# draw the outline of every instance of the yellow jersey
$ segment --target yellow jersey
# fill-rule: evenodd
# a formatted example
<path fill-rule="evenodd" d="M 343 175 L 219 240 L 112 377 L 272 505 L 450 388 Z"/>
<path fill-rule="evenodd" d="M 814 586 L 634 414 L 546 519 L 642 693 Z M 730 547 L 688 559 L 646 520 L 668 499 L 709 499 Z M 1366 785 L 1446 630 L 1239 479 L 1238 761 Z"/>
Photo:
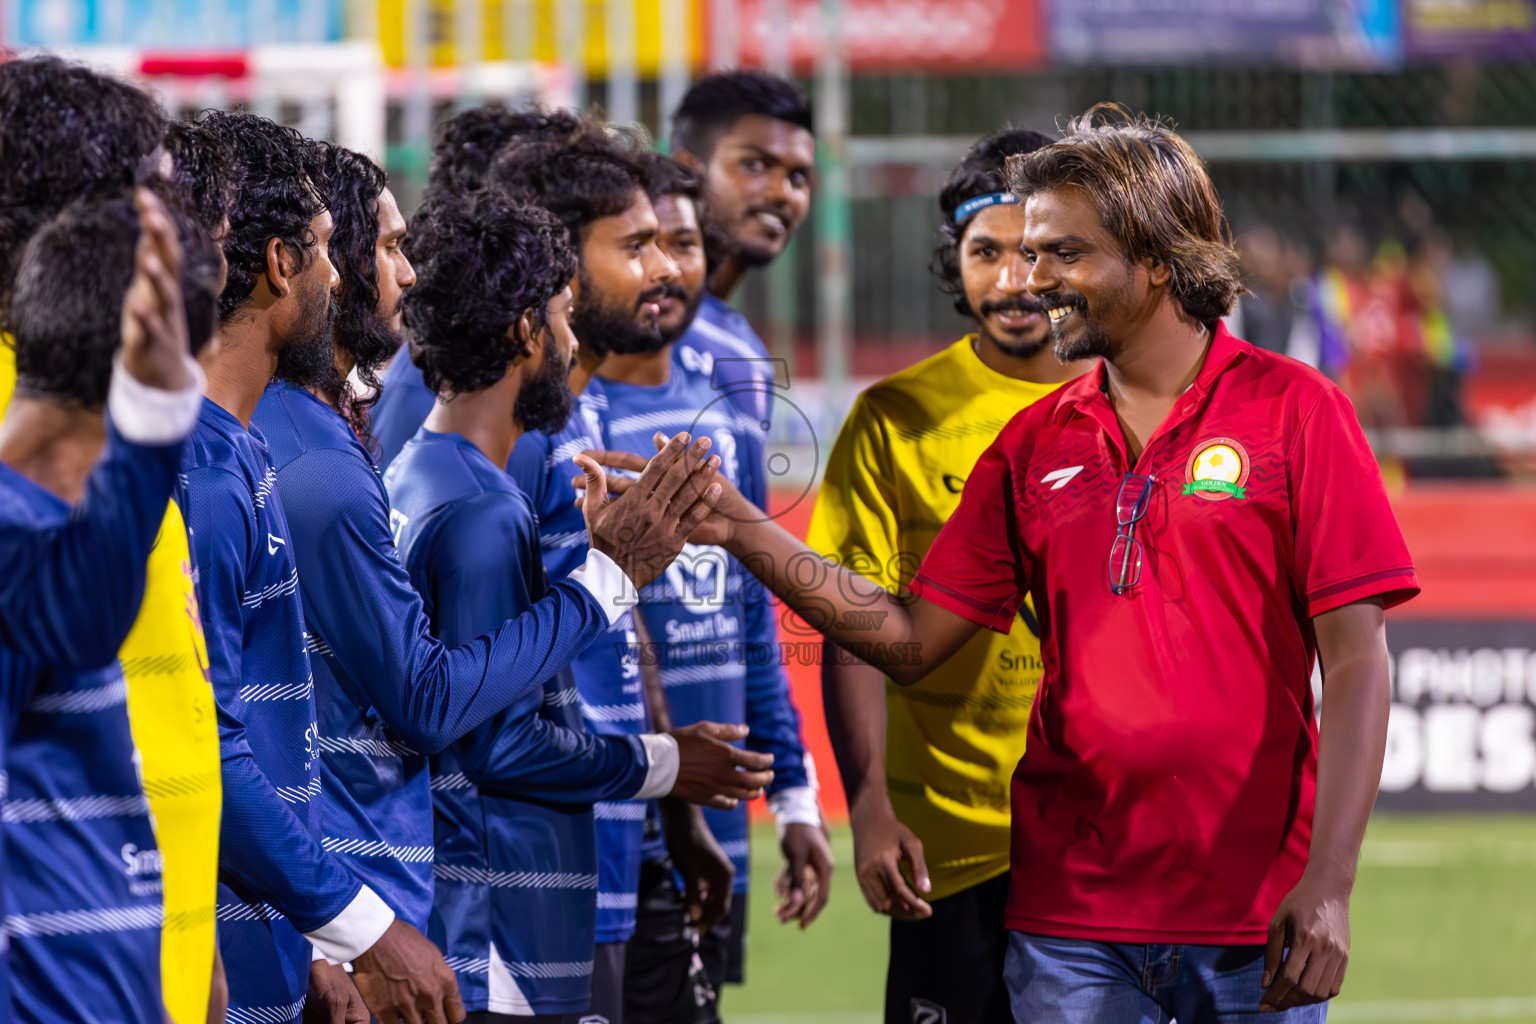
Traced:
<path fill-rule="evenodd" d="M 129 717 L 163 860 L 164 920 L 161 949 L 163 996 L 168 1015 L 177 1024 L 206 1020 L 216 937 L 215 912 L 222 789 L 217 714 L 207 667 L 208 662 L 195 591 L 185 525 L 177 504 L 171 501 L 150 558 L 144 600 L 137 618 L 119 653 L 127 683 Z"/>
<path fill-rule="evenodd" d="M 960 500 L 963 483 L 984 451 L 1015 414 L 1060 386 L 1015 380 L 986 367 L 974 349 L 975 335 L 966 336 L 942 352 L 877 383 L 858 397 L 833 447 L 806 538 L 813 549 L 850 566 L 894 593 L 901 593 Z M 1010 829 L 1009 782 L 1024 749 L 1029 712 L 1044 668 L 1028 602 L 1008 635 L 982 630 L 948 661 L 916 685 L 904 688 L 886 680 L 886 753 L 888 790 L 896 816 L 922 840 L 932 883 L 931 898 L 944 899 L 1008 870 Z"/>
<path fill-rule="evenodd" d="M 215 945 L 215 910 L 222 787 L 217 718 L 193 581 L 185 524 L 175 501 L 170 502 L 148 565 L 145 594 L 141 610 L 119 654 L 128 684 L 128 711 L 163 861 L 164 911 L 161 948 L 163 999 L 174 1024 L 206 1021 Z M 9 337 L 0 336 L 0 414 L 4 411 L 15 389 L 15 355 Z"/>

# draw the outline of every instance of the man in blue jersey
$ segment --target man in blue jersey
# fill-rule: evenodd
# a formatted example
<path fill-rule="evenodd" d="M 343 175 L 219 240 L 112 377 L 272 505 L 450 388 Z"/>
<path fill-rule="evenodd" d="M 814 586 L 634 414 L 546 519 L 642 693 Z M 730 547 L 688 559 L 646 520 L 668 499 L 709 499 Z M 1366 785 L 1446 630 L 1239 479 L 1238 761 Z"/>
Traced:
<path fill-rule="evenodd" d="M 604 355 L 599 348 L 583 345 L 568 380 L 578 402 L 564 429 L 551 433 L 528 431 L 519 440 L 507 468 L 539 515 L 541 552 L 547 570 L 556 575 L 585 557 L 588 538 L 570 481 L 569 454 L 605 444 L 606 399 L 594 374 Z M 625 991 L 634 968 L 628 959 L 641 901 L 641 856 L 648 819 L 645 802 L 601 802 L 594 807 L 599 862 L 597 944 L 591 1015 L 615 1024 L 627 1019 Z M 577 245 L 578 266 L 603 259 L 603 243 L 626 237 L 622 227 L 635 200 L 638 168 L 604 141 L 595 147 L 560 147 L 545 164 L 535 199 L 550 202 Z M 671 727 L 670 715 L 648 715 L 643 683 L 649 688 L 657 670 L 635 658 L 644 626 L 629 614 L 610 628 L 608 643 L 597 643 L 571 664 L 587 731 L 607 735 L 640 734 L 649 725 L 661 731 Z M 693 896 L 708 890 L 707 911 L 711 924 L 729 903 L 733 870 L 710 834 L 698 808 L 671 798 L 664 800 L 677 863 Z M 668 866 L 649 875 L 670 891 L 673 915 L 666 923 L 665 961 L 680 968 L 653 983 L 669 995 L 663 1000 L 672 1012 L 687 1005 L 705 1020 L 713 1016 L 713 992 L 700 969 L 690 981 L 695 942 L 682 936 L 686 918 Z M 704 262 L 697 221 L 693 218 L 690 230 L 657 237 L 658 248 L 676 266 L 676 278 L 664 281 L 658 304 L 663 313 L 690 295 L 702 295 Z M 696 199 L 697 181 L 673 161 L 666 162 L 690 182 Z M 647 950 L 640 957 L 643 973 L 655 978 Z M 549 198 L 583 194 L 581 203 Z"/>
<path fill-rule="evenodd" d="M 421 280 L 405 302 L 412 357 L 439 396 L 434 411 L 386 474 L 401 557 L 423 599 L 435 632 L 445 643 L 463 643 L 507 616 L 522 614 L 549 586 L 538 552 L 537 517 L 504 469 L 519 433 L 527 427 L 557 431 L 570 413 L 572 398 L 566 382 L 574 347 L 567 320 L 575 261 L 563 226 L 546 212 L 488 191 L 473 195 L 442 193 L 421 214 Z M 591 803 L 690 791 L 707 776 L 722 807 L 747 799 L 770 778 L 769 759 L 719 744 L 737 785 L 720 784 L 712 762 L 686 753 L 699 738 L 738 740 L 744 728 L 705 723 L 667 735 L 595 736 L 582 731 L 577 691 L 565 671 L 433 759 L 437 828 L 436 897 L 431 931 L 458 972 L 472 1020 L 557 1019 L 586 1011 L 590 1003 L 597 873 Z M 653 497 L 688 512 L 676 526 L 679 538 L 706 513 L 697 496 L 711 485 L 715 461 L 702 440 L 665 472 L 661 460 L 646 471 Z"/>
<path fill-rule="evenodd" d="M 448 1022 L 462 1015 L 446 971 L 429 986 L 402 966 L 432 961 L 431 945 L 323 844 L 315 703 L 290 536 L 262 435 L 250 429 L 250 418 L 271 376 L 331 364 L 330 341 L 324 329 L 337 276 L 325 253 L 332 222 L 317 188 L 318 150 L 296 133 L 255 115 L 207 115 L 234 144 L 243 176 L 224 243 L 229 277 L 220 300 L 220 346 L 205 362 L 209 387 L 187 459 L 179 502 L 185 511 L 199 580 L 212 679 L 220 715 L 224 795 L 219 896 L 220 944 L 229 979 L 231 1016 L 277 1021 L 298 1020 L 309 994 L 311 1012 L 341 1014 L 362 999 L 338 964 L 351 961 L 360 986 L 377 1000 L 374 1009 Z"/>
<path fill-rule="evenodd" d="M 296 558 L 315 681 L 325 809 L 322 845 L 339 854 L 404 920 L 425 931 L 432 904 L 432 801 L 426 758 L 525 697 L 608 628 L 612 596 L 599 585 L 613 554 L 626 558 L 647 539 L 621 531 L 634 523 L 605 516 L 595 551 L 567 568 L 545 599 L 496 630 L 487 640 L 451 651 L 435 639 L 391 538 L 388 499 L 368 451 L 367 400 L 356 397 L 346 379 L 354 372 L 368 388 L 377 386 L 376 369 L 399 347 L 402 298 L 416 277 L 400 246 L 408 228 L 380 169 L 363 155 L 327 144 L 322 187 L 335 226 L 327 250 L 343 282 L 329 330 L 335 361 L 308 378 L 280 367 L 252 417 L 268 442 Z M 676 754 L 689 762 L 684 793 L 707 800 L 715 790 L 687 788 L 699 758 L 718 758 L 722 785 L 734 781 L 725 744 L 684 734 Z"/>
<path fill-rule="evenodd" d="M 750 269 L 765 267 L 779 257 L 809 212 L 814 178 L 815 146 L 811 106 L 794 83 L 761 70 L 743 69 L 711 74 L 692 86 L 673 115 L 672 150 L 679 160 L 696 169 L 705 180 L 705 234 L 709 252 L 709 287 L 691 327 L 675 349 L 674 358 L 704 373 L 760 429 L 743 433 L 746 456 L 759 470 L 751 500 L 766 509 L 767 487 L 764 446 L 771 423 L 774 388 L 788 386 L 787 371 L 776 370 L 760 337 L 729 301 Z"/>
<path fill-rule="evenodd" d="M 21 255 L 10 307 L 21 389 L 0 423 L 0 530 L 57 533 L 81 503 L 121 501 L 89 475 L 104 450 L 132 437 L 173 471 L 200 404 L 196 366 L 190 361 L 188 335 L 205 343 L 213 334 L 219 273 L 216 248 L 188 218 L 172 215 L 142 189 L 136 197 L 75 204 L 36 233 Z M 160 1021 L 161 859 L 137 768 L 122 668 L 115 660 L 100 669 L 77 671 L 0 646 L 0 684 L 11 742 L 3 760 L 9 788 L 5 813 L 5 931 L 9 938 L 9 1006 L 14 1019 L 27 1022 Z M 121 343 L 121 363 L 142 369 L 146 356 L 182 373 L 180 393 L 151 389 L 112 364 Z M 71 588 L 95 593 L 96 565 L 75 575 Z M 67 623 L 75 631 L 99 628 L 86 617 Z M 127 401 L 135 388 L 149 393 L 150 403 Z"/>
<path fill-rule="evenodd" d="M 437 127 L 423 200 L 444 192 L 472 192 L 484 187 L 491 164 L 499 151 L 516 142 L 565 139 L 600 130 L 571 111 L 559 108 L 482 106 L 464 110 Z M 424 385 L 420 370 L 402 351 L 401 357 L 392 360 L 383 375 L 383 388 L 370 417 L 370 429 L 378 444 L 377 457 L 381 471 L 387 468 L 402 447 L 415 433 L 432 407 L 436 396 Z"/>
<path fill-rule="evenodd" d="M 140 407 L 153 417 L 159 391 L 179 388 L 186 378 L 180 355 L 165 356 L 155 349 L 124 350 L 114 438 L 88 484 L 89 500 L 81 501 L 67 521 L 42 531 L 17 523 L 0 528 L 0 646 L 57 668 L 94 669 L 111 664 L 140 607 L 147 559 L 175 482 L 176 450 L 135 442 L 127 406 Z M 7 313 L 20 257 L 29 238 L 73 200 L 117 195 L 152 173 L 165 117 L 151 96 L 132 85 L 49 55 L 0 62 L 0 207 L 0 317 Z M 0 411 L 5 408 L 15 379 L 10 340 L 0 333 Z M 9 486 L 0 480 L 0 503 L 13 500 Z M 88 573 L 96 586 L 81 589 L 76 582 Z"/>
<path fill-rule="evenodd" d="M 785 913 L 813 920 L 830 881 L 831 859 L 805 761 L 799 721 L 779 659 L 771 602 L 744 600 L 741 567 L 714 549 L 692 547 L 643 595 L 642 614 L 675 722 L 746 715 L 750 748 L 775 754 L 775 779 L 769 799 L 784 829 L 785 856 L 796 869 Z M 649 199 L 637 189 L 624 216 L 609 226 L 616 255 L 607 255 L 594 232 L 585 241 L 574 329 L 587 345 L 606 354 L 598 373 L 608 404 L 607 431 L 613 447 L 651 454 L 653 433 L 686 430 L 709 433 L 722 460 L 722 472 L 750 490 L 757 474 L 733 400 L 715 389 L 708 374 L 672 359 L 672 341 L 660 327 L 661 307 L 678 275 L 640 273 L 620 256 L 625 240 L 657 234 L 658 226 Z M 524 187 L 556 210 L 575 192 L 591 193 L 596 177 L 568 147 L 529 145 L 503 153 L 492 172 L 508 188 Z M 745 921 L 748 839 L 745 807 L 726 812 L 706 812 L 711 830 L 737 869 L 732 917 L 710 933 L 720 937 L 705 947 L 714 985 L 740 974 L 740 956 L 732 956 Z"/>

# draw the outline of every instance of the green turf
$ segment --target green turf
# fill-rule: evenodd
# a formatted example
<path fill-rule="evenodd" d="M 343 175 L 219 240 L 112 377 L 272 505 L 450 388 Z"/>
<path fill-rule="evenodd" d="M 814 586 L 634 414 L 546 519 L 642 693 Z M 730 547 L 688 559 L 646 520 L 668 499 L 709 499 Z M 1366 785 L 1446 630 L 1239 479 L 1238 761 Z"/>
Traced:
<path fill-rule="evenodd" d="M 1345 993 L 1330 1010 L 1333 1023 L 1497 1021 L 1536 1024 L 1536 817 L 1381 816 L 1371 823 L 1352 906 L 1352 955 Z M 770 826 L 754 830 L 754 872 L 747 985 L 725 991 L 723 1008 L 729 1024 L 878 1024 L 887 938 L 884 922 L 866 908 L 853 877 L 851 840 L 845 828 L 833 837 L 838 866 L 831 903 L 821 919 L 804 933 L 774 920 L 772 884 L 779 860 Z"/>

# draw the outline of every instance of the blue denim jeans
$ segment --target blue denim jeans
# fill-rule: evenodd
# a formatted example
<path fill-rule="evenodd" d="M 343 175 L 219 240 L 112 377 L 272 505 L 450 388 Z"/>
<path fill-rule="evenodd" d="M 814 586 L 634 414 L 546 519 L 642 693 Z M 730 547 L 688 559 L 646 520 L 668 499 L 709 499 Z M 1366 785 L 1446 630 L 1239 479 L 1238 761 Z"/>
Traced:
<path fill-rule="evenodd" d="M 1324 1024 L 1327 1003 L 1296 1008 L 1280 1013 L 1260 1013 L 1263 946 L 1144 945 L 1072 940 L 1011 931 L 1004 976 L 1017 1024 L 1198 1024 Z"/>

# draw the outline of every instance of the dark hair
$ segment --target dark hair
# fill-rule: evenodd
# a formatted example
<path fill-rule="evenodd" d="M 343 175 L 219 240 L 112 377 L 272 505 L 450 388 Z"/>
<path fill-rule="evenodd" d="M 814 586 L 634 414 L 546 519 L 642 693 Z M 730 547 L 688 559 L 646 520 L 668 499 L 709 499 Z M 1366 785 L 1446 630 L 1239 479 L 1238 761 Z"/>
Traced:
<path fill-rule="evenodd" d="M 739 69 L 710 74 L 691 87 L 672 116 L 671 148 L 674 153 L 686 151 L 706 160 L 711 156 L 720 135 L 728 131 L 738 118 L 750 115 L 760 115 L 787 122 L 814 133 L 812 105 L 805 94 L 790 80 L 761 70 Z"/>
<path fill-rule="evenodd" d="M 219 303 L 221 319 L 228 322 L 251 296 L 258 281 L 266 274 L 266 249 L 269 241 L 277 237 L 294 256 L 296 272 L 307 267 L 317 241 L 310 228 L 311 221 L 325 209 L 321 188 L 323 154 L 319 146 L 292 129 L 255 114 L 209 111 L 199 120 L 208 130 L 233 140 L 241 182 L 229 215 L 230 230 L 222 245 L 228 262 L 228 279 Z"/>
<path fill-rule="evenodd" d="M 9 60 L 0 64 L 0 311 L 7 307 L 22 251 L 30 236 L 71 202 L 80 198 L 114 196 L 155 170 L 146 164 L 161 142 L 165 114 L 150 94 L 126 82 L 50 55 Z"/>
<path fill-rule="evenodd" d="M 211 234 L 216 234 L 230 215 L 243 180 L 244 170 L 238 159 L 236 142 L 228 120 L 206 118 L 200 121 L 174 120 L 167 122 L 164 137 L 165 150 L 172 155 L 173 167 L 170 183 L 184 198 L 183 204 L 200 225 Z"/>
<path fill-rule="evenodd" d="M 332 396 L 340 412 L 368 448 L 373 441 L 368 425 L 368 411 L 378 400 L 380 384 L 378 370 L 398 348 L 398 339 L 378 315 L 379 288 L 377 281 L 376 249 L 379 233 L 378 202 L 386 186 L 386 174 L 368 157 L 340 146 L 320 143 L 324 155 L 322 181 L 325 202 L 333 217 L 334 227 L 327 250 L 341 282 L 340 294 L 333 304 L 331 331 L 333 343 L 351 357 L 360 380 L 369 390 L 369 397 L 358 399 L 347 382 L 339 377 L 320 386 Z"/>
<path fill-rule="evenodd" d="M 1152 260 L 1170 267 L 1169 293 L 1189 316 L 1209 326 L 1227 314 L 1242 290 L 1239 260 L 1214 186 L 1198 154 L 1162 120 L 1132 114 L 1123 106 L 1105 103 L 1070 122 L 1061 140 L 1033 153 L 1008 159 L 1009 184 L 1021 200 L 1037 192 L 1063 188 L 1080 188 L 1097 207 L 1103 225 L 1116 240 L 1129 260 Z"/>
<path fill-rule="evenodd" d="M 703 195 L 703 180 L 693 169 L 668 156 L 653 151 L 643 155 L 641 162 L 646 192 L 653 200 L 665 196 L 680 196 L 699 202 Z"/>
<path fill-rule="evenodd" d="M 466 393 L 489 387 L 504 377 L 511 362 L 520 354 L 521 344 L 507 336 L 507 329 L 530 310 L 536 311 L 536 323 L 542 328 L 547 304 L 569 284 L 578 263 L 559 220 L 542 208 L 510 198 L 492 189 L 464 194 L 442 193 L 431 198 L 411 224 L 418 281 L 404 298 L 404 317 L 411 358 L 422 371 L 425 384 L 437 393 Z"/>
<path fill-rule="evenodd" d="M 122 298 L 133 276 L 136 247 L 140 232 L 138 215 L 131 198 L 79 200 L 35 233 L 20 256 L 11 314 L 19 390 L 99 408 L 106 400 L 114 355 L 121 341 Z M 210 340 L 217 328 L 218 249 L 206 232 L 186 214 L 170 206 L 166 210 L 177 227 L 183 251 L 181 282 L 184 312 L 194 353 Z"/>
<path fill-rule="evenodd" d="M 644 190 L 646 178 L 638 153 L 630 150 L 627 136 L 610 138 L 603 135 L 585 133 L 567 141 L 532 142 L 504 150 L 493 163 L 489 180 L 512 197 L 544 207 L 557 217 L 570 234 L 572 245 L 579 247 L 583 230 L 596 220 L 624 213 L 634 200 L 635 193 Z"/>
<path fill-rule="evenodd" d="M 424 200 L 444 189 L 470 191 L 484 187 L 487 173 L 500 150 L 514 141 L 557 141 L 571 138 L 585 130 L 594 128 L 579 115 L 564 108 L 549 108 L 533 105 L 513 109 L 488 105 L 466 109 L 439 125 L 435 132 Z"/>
<path fill-rule="evenodd" d="M 980 196 L 1008 191 L 1006 163 L 1009 157 L 1029 153 L 1052 144 L 1053 140 L 1047 135 L 1025 128 L 1012 126 L 984 137 L 973 144 L 948 177 L 939 194 L 938 201 L 943 218 L 940 227 L 943 240 L 933 253 L 929 267 L 938 279 L 940 291 L 952 297 L 955 308 L 963 317 L 977 317 L 966 297 L 959 262 L 959 245 L 970 220 L 961 225 L 955 222 L 955 211 L 965 202 Z"/>

